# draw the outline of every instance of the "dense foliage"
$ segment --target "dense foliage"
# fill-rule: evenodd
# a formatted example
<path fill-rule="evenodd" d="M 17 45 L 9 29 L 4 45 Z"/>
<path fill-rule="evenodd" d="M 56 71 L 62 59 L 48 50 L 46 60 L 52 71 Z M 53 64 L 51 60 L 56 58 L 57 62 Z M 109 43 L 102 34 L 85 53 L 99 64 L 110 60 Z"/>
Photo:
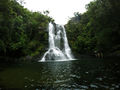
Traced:
<path fill-rule="evenodd" d="M 74 14 L 75 16 L 71 18 L 67 24 L 66 25 L 67 32 L 70 44 L 72 48 L 72 50 L 76 53 L 85 54 L 89 54 L 94 55 L 94 53 L 99 52 L 103 53 L 105 57 L 106 56 L 110 55 L 116 56 L 120 56 L 120 20 L 120 0 L 96 0 L 91 2 L 87 5 L 86 6 L 87 11 L 85 13 L 81 14 L 78 12 Z"/>
<path fill-rule="evenodd" d="M 53 21 L 53 19 L 48 16 L 48 11 L 44 12 L 47 14 L 43 15 L 42 13 L 38 12 L 32 12 L 23 7 L 20 3 L 15 0 L 0 0 L 0 57 L 15 57 L 17 58 L 27 56 L 35 56 L 41 54 L 43 51 L 44 53 L 44 48 L 46 47 L 47 39 L 47 35 L 46 31 L 48 23 L 51 21 Z"/>
<path fill-rule="evenodd" d="M 67 24 L 65 26 L 67 31 L 69 42 L 74 53 L 94 55 L 96 52 L 100 52 L 104 54 L 104 56 L 109 55 L 120 56 L 120 12 L 120 0 L 97 0 L 90 2 L 86 7 L 87 11 L 85 13 L 81 14 L 78 12 L 74 14 L 75 16 L 71 18 Z M 40 13 L 42 12 L 32 12 L 23 7 L 20 3 L 15 0 L 0 0 L 0 58 L 3 57 L 8 58 L 12 57 L 18 58 L 28 56 L 35 56 L 40 55 L 45 52 L 45 48 L 48 45 L 47 38 L 48 37 L 46 32 L 47 26 L 50 21 L 54 20 L 48 16 L 48 11 L 44 12 L 45 14 Z"/>

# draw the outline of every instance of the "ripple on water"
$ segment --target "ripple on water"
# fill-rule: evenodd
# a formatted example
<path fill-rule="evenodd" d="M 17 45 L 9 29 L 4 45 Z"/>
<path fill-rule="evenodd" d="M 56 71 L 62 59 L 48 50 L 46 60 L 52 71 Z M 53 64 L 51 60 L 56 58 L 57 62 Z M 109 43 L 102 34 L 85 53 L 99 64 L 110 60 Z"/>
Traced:
<path fill-rule="evenodd" d="M 69 79 L 63 80 L 58 80 L 53 83 L 63 83 L 71 81 L 70 77 Z"/>
<path fill-rule="evenodd" d="M 84 89 L 88 89 L 90 87 L 83 85 L 79 85 L 80 88 Z"/>
<path fill-rule="evenodd" d="M 100 77 L 95 79 L 98 79 L 96 80 L 102 81 L 104 79 Z"/>
<path fill-rule="evenodd" d="M 80 76 L 76 76 L 78 75 L 71 74 L 70 76 L 71 78 L 75 78 L 80 79 L 82 77 Z"/>
<path fill-rule="evenodd" d="M 98 88 L 98 86 L 94 84 L 90 84 L 90 87 L 93 88 Z"/>
<path fill-rule="evenodd" d="M 109 87 L 110 86 L 99 84 L 100 87 L 108 89 Z"/>

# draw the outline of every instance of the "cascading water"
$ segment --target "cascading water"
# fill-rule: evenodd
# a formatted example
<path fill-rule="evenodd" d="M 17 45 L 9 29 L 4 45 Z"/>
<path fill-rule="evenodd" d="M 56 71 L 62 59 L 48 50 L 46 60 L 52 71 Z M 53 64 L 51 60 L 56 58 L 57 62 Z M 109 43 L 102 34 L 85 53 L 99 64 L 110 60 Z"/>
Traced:
<path fill-rule="evenodd" d="M 72 60 L 73 58 L 73 56 L 70 48 L 68 42 L 65 29 L 63 25 L 56 25 L 56 27 L 51 23 L 50 22 L 48 27 L 49 37 L 49 48 L 47 52 L 45 53 L 40 61 L 53 60 Z"/>

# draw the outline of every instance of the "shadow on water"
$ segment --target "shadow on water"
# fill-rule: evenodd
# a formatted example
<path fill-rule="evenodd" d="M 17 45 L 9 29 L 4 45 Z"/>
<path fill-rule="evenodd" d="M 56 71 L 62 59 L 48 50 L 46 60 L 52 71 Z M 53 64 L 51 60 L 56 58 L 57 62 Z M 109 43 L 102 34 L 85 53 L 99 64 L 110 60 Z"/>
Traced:
<path fill-rule="evenodd" d="M 23 88 L 46 89 L 84 89 L 82 90 L 91 89 L 97 89 L 101 90 L 106 89 L 110 89 L 112 90 L 120 88 L 120 78 L 119 80 L 120 72 L 120 67 L 119 69 L 120 61 L 118 60 L 108 60 L 91 58 L 87 59 L 83 58 L 85 59 L 77 60 L 66 61 L 48 62 L 30 63 L 21 63 L 13 65 L 6 66 L 2 65 L 0 67 L 1 68 L 0 73 L 0 87 L 3 88 Z"/>

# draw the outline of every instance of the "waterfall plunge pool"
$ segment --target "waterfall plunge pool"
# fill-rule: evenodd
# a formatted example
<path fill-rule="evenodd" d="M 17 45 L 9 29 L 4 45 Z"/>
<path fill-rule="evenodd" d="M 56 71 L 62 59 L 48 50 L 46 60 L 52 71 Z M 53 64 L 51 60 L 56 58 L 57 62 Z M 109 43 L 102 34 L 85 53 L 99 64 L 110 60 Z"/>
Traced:
<path fill-rule="evenodd" d="M 22 63 L 9 65 L 0 63 L 0 89 L 34 89 L 39 90 L 43 89 L 44 90 L 49 89 L 56 90 L 64 90 L 68 89 L 71 90 L 84 90 L 89 89 L 94 90 L 92 89 L 106 90 L 110 90 L 119 89 L 120 87 L 120 77 L 119 79 L 120 73 L 120 60 L 110 59 L 105 59 L 89 58 L 86 58 L 82 59 L 66 61 L 45 62 L 27 63 Z"/>

